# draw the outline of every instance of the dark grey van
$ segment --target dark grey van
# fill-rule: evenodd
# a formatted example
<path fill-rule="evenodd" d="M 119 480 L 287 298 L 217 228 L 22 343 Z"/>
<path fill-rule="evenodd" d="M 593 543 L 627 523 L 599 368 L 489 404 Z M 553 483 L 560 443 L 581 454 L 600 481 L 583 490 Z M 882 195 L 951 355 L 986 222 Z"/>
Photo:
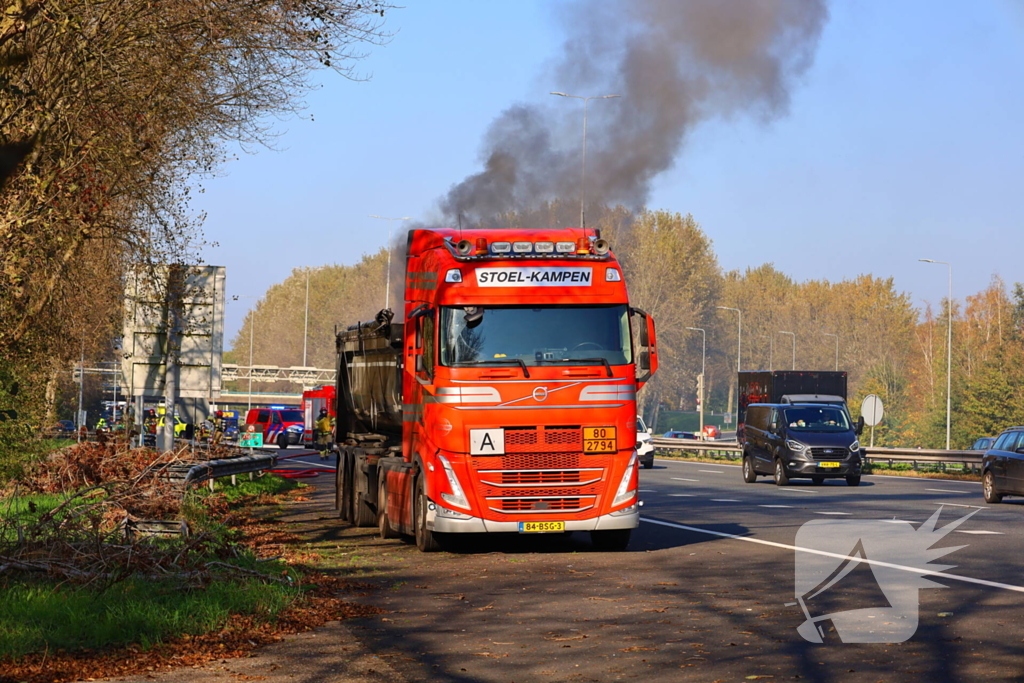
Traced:
<path fill-rule="evenodd" d="M 809 478 L 816 484 L 821 484 L 827 478 L 845 478 L 848 485 L 859 486 L 861 478 L 862 452 L 858 438 L 863 426 L 862 420 L 854 424 L 843 406 L 806 403 L 789 404 L 751 404 L 747 406 L 745 426 L 740 442 L 743 453 L 743 475 L 746 482 L 753 483 L 759 475 L 772 475 L 777 485 L 786 485 L 791 478 Z"/>

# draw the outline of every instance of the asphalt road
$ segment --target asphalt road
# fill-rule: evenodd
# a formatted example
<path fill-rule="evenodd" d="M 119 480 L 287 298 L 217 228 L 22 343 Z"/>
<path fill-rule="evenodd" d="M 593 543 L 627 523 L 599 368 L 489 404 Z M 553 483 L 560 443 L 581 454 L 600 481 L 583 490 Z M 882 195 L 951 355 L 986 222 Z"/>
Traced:
<path fill-rule="evenodd" d="M 765 478 L 746 485 L 735 466 L 657 459 L 655 468 L 640 473 L 645 516 L 626 553 L 594 552 L 586 535 L 478 537 L 459 553 L 424 554 L 400 540 L 380 540 L 372 529 L 355 529 L 339 521 L 333 509 L 333 481 L 329 474 L 308 481 L 317 488 L 310 501 L 285 511 L 282 518 L 341 575 L 379 586 L 360 599 L 386 610 L 385 614 L 333 624 L 282 650 L 274 646 L 247 660 L 227 661 L 189 672 L 188 680 L 217 682 L 260 679 L 267 683 L 372 680 L 403 681 L 693 681 L 804 680 L 830 682 L 1024 680 L 1024 619 L 1019 528 L 1024 517 L 1024 503 L 984 506 L 978 484 L 959 481 L 870 476 L 857 489 L 836 481 L 818 487 L 802 482 L 777 488 Z M 820 525 L 821 521 L 863 523 L 867 562 L 848 563 L 852 571 L 809 603 L 813 616 L 892 606 L 894 613 L 877 612 L 877 633 L 906 635 L 905 642 L 855 642 L 842 636 L 842 619 L 819 622 L 823 643 L 812 643 L 801 635 L 807 615 L 796 603 L 795 577 L 803 558 L 824 557 L 841 564 L 857 540 L 841 529 L 824 539 L 843 549 L 828 556 L 797 549 L 803 524 Z M 889 546 L 885 557 L 874 554 L 886 527 L 914 533 L 941 506 L 940 527 L 972 511 L 976 513 L 936 545 L 962 547 L 936 562 L 957 565 L 932 578 L 948 588 L 919 588 L 912 547 Z M 289 467 L 321 467 L 319 458 L 297 455 Z"/>

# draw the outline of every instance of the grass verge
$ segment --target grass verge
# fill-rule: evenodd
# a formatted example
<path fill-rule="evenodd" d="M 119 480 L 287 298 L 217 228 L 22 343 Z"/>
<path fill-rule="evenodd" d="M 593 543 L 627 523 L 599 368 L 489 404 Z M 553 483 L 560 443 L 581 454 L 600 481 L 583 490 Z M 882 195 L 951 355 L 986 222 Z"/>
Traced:
<path fill-rule="evenodd" d="M 191 539 L 138 539 L 138 552 L 152 561 L 126 569 L 114 566 L 79 583 L 55 580 L 36 572 L 12 572 L 0 555 L 0 661 L 10 661 L 31 653 L 86 650 L 130 646 L 146 650 L 171 639 L 221 630 L 236 616 L 252 617 L 257 622 L 271 622 L 302 594 L 294 571 L 282 559 L 260 558 L 258 552 L 245 544 L 245 532 L 231 525 L 239 518 L 239 510 L 256 501 L 267 503 L 300 486 L 291 480 L 268 476 L 214 493 L 200 491 L 190 495 L 182 511 L 192 527 Z M 62 503 L 64 496 L 43 494 L 13 498 L 0 509 L 8 530 L 47 514 Z M 107 543 L 125 543 L 116 533 L 106 536 Z M 180 559 L 187 544 L 189 556 L 187 567 Z"/>

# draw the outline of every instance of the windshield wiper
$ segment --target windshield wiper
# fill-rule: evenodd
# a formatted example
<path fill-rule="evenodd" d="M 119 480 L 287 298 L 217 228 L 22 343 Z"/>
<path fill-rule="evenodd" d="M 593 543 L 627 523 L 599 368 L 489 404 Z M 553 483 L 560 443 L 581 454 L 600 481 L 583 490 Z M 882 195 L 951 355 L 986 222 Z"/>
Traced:
<path fill-rule="evenodd" d="M 610 363 L 606 358 L 600 357 L 596 357 L 592 358 L 573 358 L 551 359 L 538 359 L 538 362 L 564 362 L 601 363 L 607 368 L 608 377 L 613 377 L 613 371 Z"/>
<path fill-rule="evenodd" d="M 459 361 L 456 365 L 473 365 L 496 364 L 517 364 L 521 367 L 526 378 L 530 377 L 527 366 L 522 359 L 512 358 L 508 358 L 504 359 L 489 359 L 473 361 Z"/>

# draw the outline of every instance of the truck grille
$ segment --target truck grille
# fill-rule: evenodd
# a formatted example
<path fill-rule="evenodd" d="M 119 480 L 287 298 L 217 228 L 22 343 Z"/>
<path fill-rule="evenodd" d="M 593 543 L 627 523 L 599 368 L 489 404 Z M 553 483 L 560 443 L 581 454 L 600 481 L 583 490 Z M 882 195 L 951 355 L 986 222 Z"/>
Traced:
<path fill-rule="evenodd" d="M 558 486 L 573 485 L 577 486 L 591 484 L 600 481 L 603 470 L 599 468 L 587 468 L 583 469 L 561 470 L 480 470 L 481 483 L 497 487 L 518 487 L 536 485 Z"/>
<path fill-rule="evenodd" d="M 582 429 L 576 425 L 568 427 L 510 427 L 504 429 L 506 453 L 557 452 L 582 451 Z"/>
<path fill-rule="evenodd" d="M 593 508 L 597 496 L 562 497 L 548 496 L 536 496 L 532 497 L 502 498 L 487 498 L 490 509 L 496 512 L 544 514 L 553 512 L 578 513 Z"/>
<path fill-rule="evenodd" d="M 813 460 L 842 460 L 851 454 L 847 448 L 837 447 L 822 448 L 811 448 L 810 453 Z"/>

